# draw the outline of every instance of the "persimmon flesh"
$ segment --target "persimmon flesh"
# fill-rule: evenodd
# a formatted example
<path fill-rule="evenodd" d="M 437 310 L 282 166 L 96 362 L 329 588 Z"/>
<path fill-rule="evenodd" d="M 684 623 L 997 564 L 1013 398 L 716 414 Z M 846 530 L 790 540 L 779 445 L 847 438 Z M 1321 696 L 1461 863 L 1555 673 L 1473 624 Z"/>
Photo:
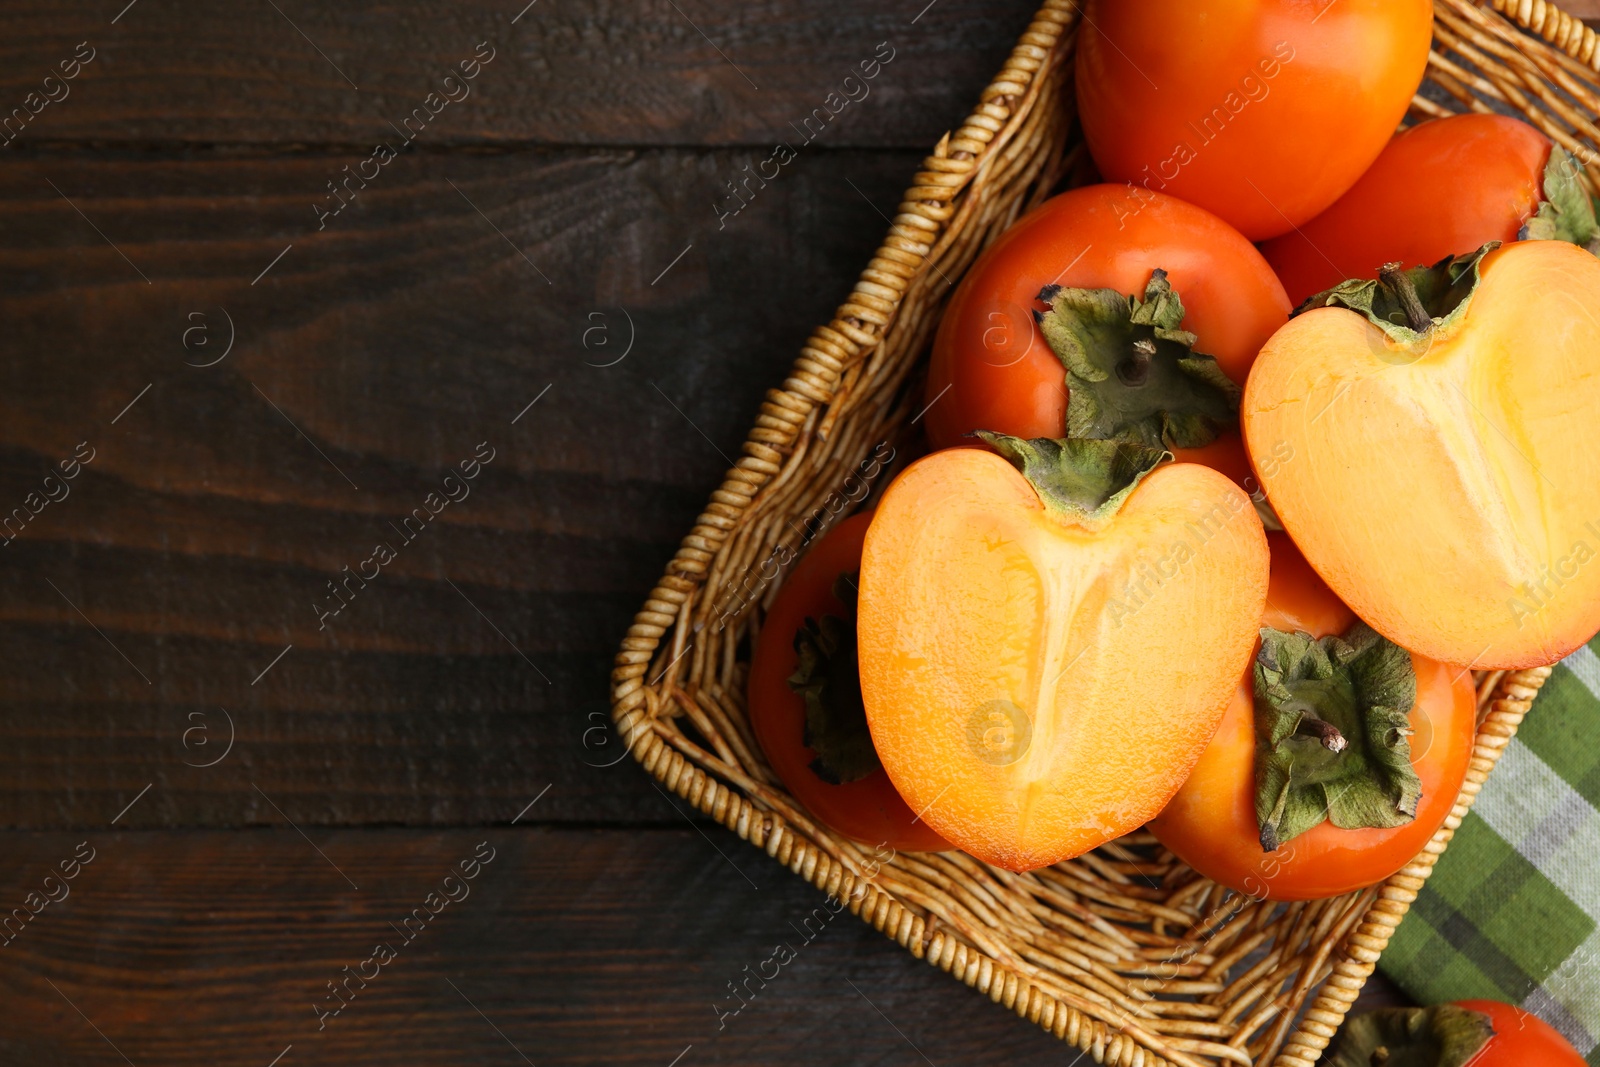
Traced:
<path fill-rule="evenodd" d="M 1116 508 L 1069 519 L 1004 458 L 986 450 L 962 448 L 934 453 L 911 466 L 888 488 L 866 537 L 858 605 L 860 677 L 872 740 L 886 771 L 907 804 L 949 841 L 986 862 L 1020 872 L 1080 854 L 1143 825 L 1177 791 L 1213 734 L 1250 655 L 1266 592 L 1267 552 L 1263 530 L 1247 495 L 1222 474 L 1197 464 L 1164 464 L 1142 475 Z M 1063 446 L 1140 447 L 1085 440 Z"/>
<path fill-rule="evenodd" d="M 1521 668 L 1553 663 L 1600 630 L 1600 381 L 1600 259 L 1565 241 L 1523 241 L 1491 251 L 1476 262 L 1477 282 L 1464 302 L 1423 312 L 1425 329 L 1388 324 L 1345 306 L 1320 306 L 1294 317 L 1262 350 L 1247 384 L 1240 416 L 1246 443 L 1266 493 L 1296 544 L 1333 591 L 1378 632 L 1420 656 L 1474 668 Z M 1386 283 L 1362 282 L 1369 296 Z"/>

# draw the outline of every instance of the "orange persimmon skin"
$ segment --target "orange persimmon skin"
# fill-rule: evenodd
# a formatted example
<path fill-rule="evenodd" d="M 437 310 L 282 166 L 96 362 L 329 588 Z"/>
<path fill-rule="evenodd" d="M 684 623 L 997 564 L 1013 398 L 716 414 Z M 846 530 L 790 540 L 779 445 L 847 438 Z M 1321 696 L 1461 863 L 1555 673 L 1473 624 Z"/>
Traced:
<path fill-rule="evenodd" d="M 1167 464 L 1147 475 L 1108 524 L 1094 533 L 1047 514 L 1033 488 L 1006 460 L 986 450 L 959 448 L 936 453 L 911 466 L 890 486 L 876 512 L 863 552 L 859 623 L 862 690 L 875 747 L 897 789 L 947 840 L 986 862 L 1018 872 L 1080 854 L 1144 824 L 1175 792 L 1209 740 L 1248 658 L 1266 591 L 1266 542 L 1248 495 L 1219 473 L 1196 464 Z"/>
<path fill-rule="evenodd" d="M 1485 1000 L 1466 1000 L 1455 1002 L 1458 1007 L 1488 1015 L 1495 1034 L 1478 1054 L 1468 1061 L 1467 1067 L 1585 1067 L 1586 1061 L 1560 1033 L 1537 1016 L 1520 1008 L 1501 1002 Z"/>
<path fill-rule="evenodd" d="M 1256 899 L 1303 900 L 1334 896 L 1376 884 L 1406 865 L 1432 837 L 1452 809 L 1464 779 L 1474 739 L 1476 698 L 1471 672 L 1412 655 L 1417 677 L 1417 701 L 1411 714 L 1413 767 L 1422 781 L 1422 796 L 1414 821 L 1397 828 L 1344 830 L 1326 821 L 1268 853 L 1261 850 L 1255 805 L 1253 667 L 1246 669 L 1215 736 L 1183 787 L 1148 827 L 1162 843 L 1202 875 Z M 1355 620 L 1354 614 L 1322 583 L 1284 533 L 1270 533 L 1271 576 L 1262 626 L 1284 631 L 1303 631 L 1317 637 L 1344 632 Z"/>
<path fill-rule="evenodd" d="M 1115 185 L 1076 188 L 1051 199 L 1008 229 L 967 272 L 941 320 L 927 377 L 925 425 L 933 448 L 962 444 L 966 433 L 981 429 L 1024 438 L 1064 437 L 1068 397 L 1064 367 L 1039 331 L 1034 312 L 1046 310 L 1036 297 L 1045 285 L 1110 289 L 1123 294 L 1143 293 L 1154 269 L 1165 269 L 1186 310 L 1182 328 L 1197 334 L 1196 351 L 1215 357 L 1224 373 L 1241 386 L 1261 345 L 1286 322 L 1291 306 L 1271 267 L 1248 240 L 1212 214 L 1171 197 Z M 1178 459 L 1208 462 L 1204 457 L 1180 455 Z"/>
<path fill-rule="evenodd" d="M 1427 0 L 1260 0 L 1253 3 L 1211 4 L 1180 0 L 1089 0 L 1078 33 L 1076 83 L 1080 116 L 1092 155 L 1104 178 L 1161 190 L 1214 212 L 1254 241 L 1275 237 L 1316 216 L 1350 188 L 1378 155 L 1407 111 L 1424 71 L 1432 35 L 1432 4 Z"/>
<path fill-rule="evenodd" d="M 944 851 L 952 847 L 908 808 L 881 768 L 858 781 L 835 784 L 823 780 L 809 767 L 816 754 L 804 745 L 805 701 L 786 684 L 799 662 L 792 642 L 807 616 L 819 620 L 825 615 L 848 617 L 846 608 L 831 592 L 838 575 L 859 569 L 862 543 L 872 516 L 864 512 L 843 520 L 807 551 L 786 581 L 763 622 L 749 678 L 749 711 L 752 728 L 771 765 L 790 792 L 830 829 L 869 846 L 886 846 L 897 851 Z"/>
<path fill-rule="evenodd" d="M 1396 135 L 1358 182 L 1333 205 L 1294 231 L 1262 244 L 1261 251 L 1277 273 L 1294 305 L 1349 278 L 1376 278 L 1381 265 L 1398 261 L 1406 267 L 1432 264 L 1448 256 L 1471 253 L 1489 241 L 1512 242 L 1542 200 L 1542 174 L 1552 149 L 1548 138 L 1528 123 L 1502 115 L 1471 113 L 1425 121 Z"/>
<path fill-rule="evenodd" d="M 1484 669 L 1517 669 L 1553 663 L 1589 640 L 1600 624 L 1600 418 L 1600 259 L 1564 241 L 1526 241 L 1502 247 L 1484 258 L 1477 290 L 1460 321 L 1433 330 L 1416 346 L 1396 344 L 1363 316 L 1341 308 L 1317 308 L 1294 318 L 1265 345 L 1245 389 L 1240 420 L 1253 465 L 1284 526 L 1319 575 L 1369 625 L 1399 645 L 1426 658 Z"/>
<path fill-rule="evenodd" d="M 1254 492 L 1257 486 L 1253 476 L 1253 469 L 1241 436 L 1238 432 L 1229 431 L 1221 434 L 1212 443 L 1195 448 L 1174 448 L 1170 450 L 1177 462 L 1202 464 L 1221 473 L 1248 492 Z"/>

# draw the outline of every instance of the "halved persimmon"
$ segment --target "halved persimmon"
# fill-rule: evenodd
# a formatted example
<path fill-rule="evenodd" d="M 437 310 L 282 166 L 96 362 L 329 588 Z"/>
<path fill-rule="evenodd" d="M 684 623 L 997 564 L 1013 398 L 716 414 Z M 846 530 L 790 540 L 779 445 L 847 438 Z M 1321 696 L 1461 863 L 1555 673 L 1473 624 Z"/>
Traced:
<path fill-rule="evenodd" d="M 1267 551 L 1262 526 L 1248 496 L 1224 475 L 1196 463 L 1159 464 L 1167 453 L 1133 442 L 1012 438 L 980 434 L 999 454 L 977 449 L 942 450 L 913 464 L 888 488 L 866 537 L 858 607 L 861 690 L 876 751 L 898 791 L 944 838 L 986 862 L 1021 872 L 1069 858 L 1139 827 L 1172 797 L 1209 741 L 1250 654 L 1266 591 Z"/>
<path fill-rule="evenodd" d="M 1388 639 L 1427 658 L 1477 668 L 1523 668 L 1554 662 L 1590 639 L 1600 623 L 1600 413 L 1600 258 L 1565 241 L 1524 241 L 1406 272 L 1391 264 L 1380 281 L 1351 281 L 1317 297 L 1266 344 L 1248 379 L 1241 415 L 1246 442 L 1264 488 L 1283 524 L 1315 570 L 1360 617 Z"/>

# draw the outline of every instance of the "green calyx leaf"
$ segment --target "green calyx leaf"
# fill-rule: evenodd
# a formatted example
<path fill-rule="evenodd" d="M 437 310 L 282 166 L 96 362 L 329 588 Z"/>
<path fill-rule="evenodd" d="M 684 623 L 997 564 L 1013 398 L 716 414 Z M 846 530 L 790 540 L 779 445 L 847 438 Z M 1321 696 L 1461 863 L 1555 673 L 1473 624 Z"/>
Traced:
<path fill-rule="evenodd" d="M 1600 256 L 1600 226 L 1597 222 L 1595 206 L 1579 178 L 1580 167 L 1570 153 L 1558 146 L 1553 146 L 1543 175 L 1542 186 L 1544 199 L 1535 215 L 1528 219 L 1518 236 L 1524 240 L 1558 240 L 1570 242 Z"/>
<path fill-rule="evenodd" d="M 1411 765 L 1409 715 L 1415 702 L 1416 682 L 1410 654 L 1359 621 L 1343 635 L 1320 638 L 1262 627 L 1260 649 L 1254 667 L 1256 809 L 1262 849 L 1268 853 L 1326 820 L 1343 829 L 1395 827 L 1413 820 L 1421 794 L 1421 782 Z"/>
<path fill-rule="evenodd" d="M 855 620 L 826 614 L 820 621 L 808 617 L 795 635 L 793 646 L 798 656 L 797 670 L 786 680 L 791 689 L 802 697 L 806 706 L 802 742 L 817 754 L 809 768 L 821 779 L 834 785 L 860 780 L 882 767 L 871 740 L 859 683 Z M 834 596 L 846 605 L 855 605 L 857 575 L 840 574 L 833 587 Z"/>
<path fill-rule="evenodd" d="M 1096 530 L 1108 523 L 1146 474 L 1171 455 L 1164 449 L 1129 440 L 1062 439 L 1038 438 L 1029 440 L 978 430 L 975 434 L 1015 465 L 1034 488 L 1046 510 L 1063 523 Z"/>
<path fill-rule="evenodd" d="M 1180 328 L 1185 312 L 1180 297 L 1169 284 L 1165 270 L 1154 270 L 1142 298 L 1108 289 L 1074 289 L 1048 285 L 1038 296 L 1050 309 L 1038 317 L 1042 334 L 1065 367 L 1069 396 L 1066 433 L 1068 438 L 1129 439 L 1155 447 L 1197 448 L 1211 442 L 1223 431 L 1237 426 L 1241 389 L 1224 374 L 1213 357 L 1192 352 L 1196 336 Z"/>
<path fill-rule="evenodd" d="M 1292 312 L 1296 316 L 1316 307 L 1343 307 L 1363 315 L 1399 344 L 1419 343 L 1430 331 L 1454 326 L 1464 314 L 1478 283 L 1481 260 L 1501 243 L 1491 241 L 1469 255 L 1447 257 L 1432 266 L 1402 270 L 1400 264 L 1385 264 L 1378 279 L 1351 279 L 1309 298 Z"/>
<path fill-rule="evenodd" d="M 1342 1028 L 1334 1051 L 1328 1061 L 1329 1067 L 1463 1067 L 1483 1050 L 1495 1033 L 1488 1015 L 1449 1004 L 1430 1007 L 1377 1009 L 1349 1019 Z"/>

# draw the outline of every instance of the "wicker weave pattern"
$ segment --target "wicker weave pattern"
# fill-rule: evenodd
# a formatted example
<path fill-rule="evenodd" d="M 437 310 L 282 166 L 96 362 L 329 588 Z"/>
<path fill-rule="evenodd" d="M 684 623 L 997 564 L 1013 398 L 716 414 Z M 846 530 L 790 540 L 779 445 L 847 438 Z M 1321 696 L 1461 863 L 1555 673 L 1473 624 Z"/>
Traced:
<path fill-rule="evenodd" d="M 1494 0 L 1493 8 L 1518 24 L 1541 36 L 1569 55 L 1600 72 L 1600 56 L 1597 52 L 1597 40 L 1595 32 L 1577 19 L 1544 0 Z"/>
<path fill-rule="evenodd" d="M 613 670 L 613 718 L 632 755 L 663 785 L 822 889 L 899 944 L 1105 1063 L 1129 1067 L 1310 1066 L 1327 1044 L 1547 676 L 1549 668 L 1479 676 L 1480 728 L 1468 778 L 1451 817 L 1422 854 L 1380 887 L 1332 900 L 1280 906 L 1226 894 L 1139 833 L 1072 861 L 1021 876 L 989 867 L 963 854 L 901 854 L 886 862 L 813 821 L 767 767 L 744 714 L 745 656 L 776 586 L 769 561 L 817 509 L 840 510 L 847 477 L 882 443 L 899 441 L 922 406 L 913 373 L 928 346 L 951 281 L 1016 217 L 1051 193 L 1080 163 L 1081 147 L 1071 139 L 1071 64 L 1077 9 L 1073 0 L 1046 0 L 973 113 L 928 156 L 900 205 L 889 234 L 833 320 L 813 333 L 780 389 L 769 391 L 741 452 L 630 627 Z M 1416 97 L 1415 118 L 1467 109 L 1508 109 L 1523 114 L 1580 158 L 1593 185 L 1600 101 L 1594 74 L 1600 55 L 1593 32 L 1542 0 L 1436 0 L 1437 35 L 1428 78 L 1441 92 Z M 1521 34 L 1508 19 L 1553 43 Z"/>

